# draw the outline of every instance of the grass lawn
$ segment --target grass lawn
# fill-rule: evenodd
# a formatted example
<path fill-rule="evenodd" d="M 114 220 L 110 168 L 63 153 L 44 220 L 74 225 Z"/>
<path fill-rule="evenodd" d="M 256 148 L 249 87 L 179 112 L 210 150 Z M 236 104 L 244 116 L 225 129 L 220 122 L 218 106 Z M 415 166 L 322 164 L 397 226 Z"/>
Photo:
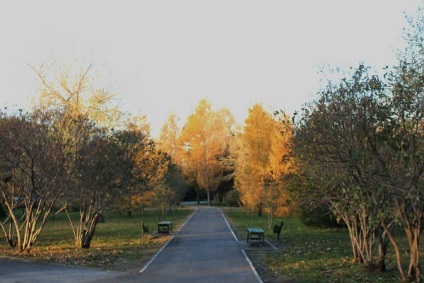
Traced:
<path fill-rule="evenodd" d="M 161 216 L 161 212 L 156 210 L 148 210 L 142 215 L 139 213 L 133 213 L 132 216 L 118 216 L 109 212 L 105 216 L 105 223 L 99 223 L 89 249 L 82 249 L 75 246 L 72 231 L 65 214 L 60 214 L 54 217 L 54 221 L 50 220 L 40 235 L 38 240 L 32 249 L 30 254 L 20 252 L 7 246 L 3 235 L 0 236 L 0 255 L 49 261 L 70 265 L 90 267 L 120 271 L 139 271 L 157 250 L 161 248 L 168 240 L 170 236 L 166 235 L 162 235 L 159 237 L 151 237 L 152 233 L 157 230 L 157 224 Z M 167 216 L 165 220 L 170 220 L 174 222 L 173 230 L 177 230 L 180 225 L 183 224 L 187 216 L 191 214 L 193 210 L 181 208 L 177 210 L 175 214 Z M 142 239 L 141 228 L 141 221 L 149 228 L 149 232 L 144 233 L 144 239 Z M 73 216 L 78 217 L 77 212 Z"/>
<path fill-rule="evenodd" d="M 387 262 L 388 272 L 372 272 L 365 270 L 362 265 L 352 263 L 352 254 L 348 232 L 344 229 L 313 228 L 306 226 L 297 218 L 283 218 L 284 223 L 279 243 L 276 242 L 276 236 L 272 233 L 272 229 L 267 228 L 267 215 L 260 217 L 246 213 L 243 209 L 223 209 L 223 210 L 240 240 L 245 240 L 247 226 L 262 227 L 265 231 L 265 237 L 278 247 L 277 251 L 248 252 L 260 275 L 264 275 L 265 282 L 281 282 L 282 278 L 296 282 L 400 282 L 400 277 L 396 265 L 393 248 L 389 246 Z M 408 265 L 405 256 L 403 264 Z M 424 252 L 421 245 L 421 254 Z"/>

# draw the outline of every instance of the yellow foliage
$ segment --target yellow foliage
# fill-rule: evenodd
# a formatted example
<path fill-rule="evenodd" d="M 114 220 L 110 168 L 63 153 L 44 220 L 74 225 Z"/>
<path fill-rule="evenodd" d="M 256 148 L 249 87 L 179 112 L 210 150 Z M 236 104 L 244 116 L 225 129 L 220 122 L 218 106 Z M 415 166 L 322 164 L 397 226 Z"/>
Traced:
<path fill-rule="evenodd" d="M 178 125 L 179 118 L 177 117 L 175 113 L 171 113 L 168 118 L 167 122 L 162 126 L 160 136 L 157 142 L 159 150 L 164 152 L 168 154 L 173 160 L 177 155 L 178 149 L 179 151 L 178 139 L 180 132 Z"/>
<path fill-rule="evenodd" d="M 217 187 L 221 180 L 224 165 L 221 159 L 225 154 L 228 149 L 231 132 L 231 128 L 234 123 L 234 119 L 229 111 L 225 109 L 217 111 L 212 111 L 210 103 L 206 99 L 202 99 L 199 103 L 194 113 L 189 116 L 182 130 L 178 143 L 180 149 L 176 154 L 178 162 L 181 165 L 186 176 L 188 176 L 191 182 L 206 190 L 209 198 L 209 192 Z"/>
<path fill-rule="evenodd" d="M 290 172 L 293 163 L 290 156 L 290 150 L 292 134 L 290 122 L 287 116 L 283 115 L 277 120 L 269 113 L 265 111 L 261 105 L 255 104 L 249 111 L 249 115 L 245 122 L 244 131 L 238 138 L 235 178 L 235 185 L 241 196 L 241 200 L 244 204 L 252 209 L 265 207 L 271 213 L 286 205 L 287 199 L 281 177 Z"/>
<path fill-rule="evenodd" d="M 86 67 L 75 68 L 72 64 L 67 66 L 59 66 L 55 61 L 50 67 L 42 66 L 38 69 L 32 68 L 40 81 L 40 94 L 38 108 L 55 108 L 64 110 L 70 116 L 75 119 L 82 117 L 87 117 L 94 122 L 100 127 L 109 129 L 115 127 L 119 124 L 122 113 L 118 109 L 116 103 L 113 107 L 113 100 L 116 96 L 103 88 L 96 87 L 96 83 L 97 77 L 91 64 Z"/>

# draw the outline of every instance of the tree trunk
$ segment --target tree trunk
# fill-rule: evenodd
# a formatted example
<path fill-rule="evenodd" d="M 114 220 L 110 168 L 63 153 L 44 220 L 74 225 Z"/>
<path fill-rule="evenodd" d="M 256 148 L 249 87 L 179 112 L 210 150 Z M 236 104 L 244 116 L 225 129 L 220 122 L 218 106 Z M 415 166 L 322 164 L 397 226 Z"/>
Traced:
<path fill-rule="evenodd" d="M 208 206 L 211 206 L 211 202 L 210 193 L 209 186 L 207 189 L 207 194 Z"/>
<path fill-rule="evenodd" d="M 90 247 L 92 238 L 94 234 L 87 230 L 84 230 L 81 243 L 81 248 L 85 249 L 89 249 Z"/>
<path fill-rule="evenodd" d="M 205 146 L 204 156 L 206 165 L 205 176 L 206 186 L 207 196 L 208 206 L 211 206 L 210 192 L 209 183 L 209 166 L 207 156 L 207 149 Z M 205 144 L 206 146 L 206 141 Z"/>
<path fill-rule="evenodd" d="M 377 261 L 377 270 L 381 271 L 382 272 L 386 271 L 386 266 L 385 262 L 387 251 L 388 246 L 390 242 L 389 236 L 387 231 L 386 230 L 381 224 L 379 227 L 379 253 Z M 395 221 L 391 221 L 390 223 L 385 226 L 389 232 L 391 232 L 393 227 L 394 227 Z"/>
<path fill-rule="evenodd" d="M 89 249 L 91 244 L 91 241 L 94 235 L 98 220 L 101 216 L 100 212 L 99 214 L 95 214 L 93 218 L 91 220 L 86 226 L 82 232 L 81 239 L 81 248 L 85 249 Z"/>
<path fill-rule="evenodd" d="M 272 228 L 273 217 L 273 213 L 271 209 L 269 207 L 268 218 L 268 228 Z"/>
<path fill-rule="evenodd" d="M 403 282 L 406 282 L 407 279 L 404 272 L 402 267 L 401 254 L 399 247 L 396 241 L 392 235 L 389 229 L 385 223 L 383 222 L 385 221 L 381 221 L 381 224 L 385 231 L 387 235 L 395 250 L 397 266 L 401 276 Z"/>
<path fill-rule="evenodd" d="M 353 261 L 356 263 L 361 263 L 363 262 L 363 258 L 358 246 L 357 241 L 358 243 L 358 227 L 356 221 L 352 220 L 351 219 L 347 213 L 343 213 L 336 208 L 338 207 L 335 207 L 337 211 L 339 211 L 339 214 L 341 218 L 345 223 L 348 229 L 350 238 L 353 256 Z"/>
<path fill-rule="evenodd" d="M 419 263 L 419 249 L 418 251 L 419 243 L 418 245 L 419 238 L 417 238 L 417 233 L 418 232 L 414 231 L 414 235 L 415 237 L 412 245 L 410 248 L 410 261 L 408 271 L 408 280 L 411 282 L 422 282 L 421 279 L 421 271 Z"/>
<path fill-rule="evenodd" d="M 410 256 L 410 260 L 409 264 L 407 277 L 410 282 L 422 282 L 421 277 L 421 269 L 419 263 L 419 243 L 420 237 L 422 230 L 420 223 L 420 219 L 423 217 L 421 211 L 414 211 L 413 215 L 413 219 L 409 219 L 407 215 L 407 211 L 402 212 L 402 217 L 406 223 L 405 230 L 408 240 Z"/>
<path fill-rule="evenodd" d="M 262 216 L 263 214 L 263 205 L 261 201 L 258 205 L 258 216 Z"/>
<path fill-rule="evenodd" d="M 379 249 L 378 257 L 376 265 L 376 269 L 381 272 L 385 272 L 386 270 L 385 258 L 386 258 L 388 244 L 389 242 L 387 238 L 387 236 L 381 235 L 379 237 L 379 244 L 378 251 Z"/>

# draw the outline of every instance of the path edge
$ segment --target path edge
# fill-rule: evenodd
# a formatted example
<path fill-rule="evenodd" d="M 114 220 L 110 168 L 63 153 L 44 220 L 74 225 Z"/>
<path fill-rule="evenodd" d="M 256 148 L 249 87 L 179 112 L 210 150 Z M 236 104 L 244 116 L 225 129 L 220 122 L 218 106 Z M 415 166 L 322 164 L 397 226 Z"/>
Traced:
<path fill-rule="evenodd" d="M 241 249 L 242 253 L 252 270 L 259 283 L 264 283 L 257 271 L 249 257 L 244 249 Z M 226 218 L 221 208 L 219 210 L 226 223 L 232 234 L 236 242 L 240 242 L 239 241 Z"/>
<path fill-rule="evenodd" d="M 144 266 L 139 272 L 139 273 L 143 273 L 157 257 L 168 245 L 168 244 L 174 239 L 175 235 L 172 235 L 172 236 L 162 247 Z M 193 216 L 197 211 L 199 209 L 195 209 L 193 213 L 190 216 L 179 228 L 177 232 L 178 233 L 186 224 Z"/>

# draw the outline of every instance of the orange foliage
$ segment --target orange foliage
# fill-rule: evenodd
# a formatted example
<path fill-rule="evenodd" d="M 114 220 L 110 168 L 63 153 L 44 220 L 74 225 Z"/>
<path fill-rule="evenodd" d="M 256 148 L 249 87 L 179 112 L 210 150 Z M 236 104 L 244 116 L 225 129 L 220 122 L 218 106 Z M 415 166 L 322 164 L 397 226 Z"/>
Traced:
<path fill-rule="evenodd" d="M 210 191 L 214 189 L 219 185 L 222 176 L 223 166 L 221 159 L 227 151 L 231 134 L 231 128 L 234 124 L 234 120 L 231 114 L 228 110 L 224 109 L 217 111 L 212 111 L 210 103 L 206 99 L 202 99 L 199 103 L 194 113 L 189 116 L 181 132 L 179 143 L 181 149 L 177 155 L 180 163 L 186 176 L 195 184 L 199 187 L 207 191 L 208 199 L 210 202 Z"/>
<path fill-rule="evenodd" d="M 167 122 L 162 126 L 160 136 L 157 142 L 158 148 L 159 150 L 164 152 L 168 154 L 173 160 L 176 156 L 179 148 L 178 143 L 178 139 L 180 132 L 178 125 L 179 118 L 177 117 L 175 113 L 171 113 L 168 118 Z"/>
<path fill-rule="evenodd" d="M 261 105 L 255 104 L 249 111 L 249 115 L 245 122 L 244 132 L 240 135 L 238 144 L 235 177 L 236 188 L 240 193 L 242 202 L 253 210 L 257 208 L 261 211 L 265 208 L 269 213 L 273 213 L 286 205 L 287 199 L 281 177 L 290 171 L 293 163 L 290 157 L 290 145 L 292 136 L 291 126 L 288 117 L 282 114 L 277 121 L 270 113 L 265 111 Z"/>

